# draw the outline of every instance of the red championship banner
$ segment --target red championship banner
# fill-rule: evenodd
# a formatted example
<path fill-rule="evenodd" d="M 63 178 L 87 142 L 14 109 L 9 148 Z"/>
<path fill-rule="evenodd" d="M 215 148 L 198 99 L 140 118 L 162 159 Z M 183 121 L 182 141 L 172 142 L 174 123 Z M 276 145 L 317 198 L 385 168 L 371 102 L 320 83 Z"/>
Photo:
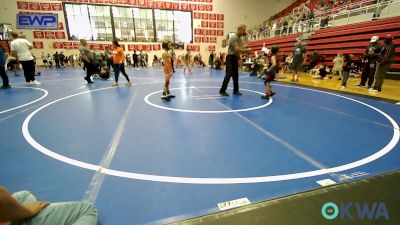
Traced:
<path fill-rule="evenodd" d="M 217 14 L 217 20 L 224 20 L 224 14 Z"/>
<path fill-rule="evenodd" d="M 44 31 L 44 35 L 46 39 L 55 39 L 55 35 L 54 32 L 50 31 Z"/>
<path fill-rule="evenodd" d="M 215 51 L 216 47 L 215 45 L 210 45 L 208 48 L 209 51 Z"/>
<path fill-rule="evenodd" d="M 180 4 L 178 3 L 174 3 L 176 2 L 172 3 L 173 5 L 173 9 L 175 10 L 179 10 L 180 8 Z"/>
<path fill-rule="evenodd" d="M 200 51 L 200 46 L 198 45 L 193 45 L 192 47 L 192 51 Z"/>
<path fill-rule="evenodd" d="M 205 5 L 204 4 L 200 4 L 197 6 L 197 10 L 200 11 L 205 11 Z"/>
<path fill-rule="evenodd" d="M 180 9 L 183 10 L 188 11 L 189 9 L 189 4 L 187 3 L 180 3 Z"/>
<path fill-rule="evenodd" d="M 98 3 L 98 0 L 89 0 L 89 3 Z M 117 2 L 118 4 L 118 1 Z"/>
<path fill-rule="evenodd" d="M 49 3 L 40 3 L 40 7 L 42 11 L 51 11 L 51 4 Z"/>
<path fill-rule="evenodd" d="M 212 0 L 204 0 L 204 2 L 208 3 L 212 3 Z"/>
<path fill-rule="evenodd" d="M 209 34 L 209 30 L 206 29 L 202 29 L 201 31 L 201 35 L 208 35 Z"/>
<path fill-rule="evenodd" d="M 209 35 L 212 36 L 216 36 L 217 35 L 217 31 L 215 30 L 209 30 Z"/>
<path fill-rule="evenodd" d="M 212 28 L 216 28 L 217 24 L 217 23 L 213 21 L 209 21 L 209 27 Z"/>
<path fill-rule="evenodd" d="M 148 0 L 148 7 L 150 8 L 154 8 L 154 1 L 152 0 Z"/>
<path fill-rule="evenodd" d="M 80 45 L 80 43 L 78 42 L 73 42 L 73 48 L 75 49 L 79 49 Z"/>
<path fill-rule="evenodd" d="M 203 44 L 204 43 L 208 43 L 209 41 L 209 37 L 207 36 L 203 36 L 202 39 Z"/>
<path fill-rule="evenodd" d="M 210 39 L 210 43 L 217 43 L 217 37 L 210 37 L 209 41 Z"/>
<path fill-rule="evenodd" d="M 80 3 L 88 3 L 90 1 L 88 0 L 77 0 L 79 4 Z M 72 0 L 68 0 L 70 1 Z"/>
<path fill-rule="evenodd" d="M 105 46 L 108 46 L 108 44 L 98 44 L 98 49 L 102 51 L 105 50 Z"/>
<path fill-rule="evenodd" d="M 193 11 L 197 10 L 197 5 L 195 4 L 190 4 L 190 10 Z"/>
<path fill-rule="evenodd" d="M 209 14 L 209 19 L 212 20 L 216 20 L 217 17 L 216 14 Z"/>
<path fill-rule="evenodd" d="M 29 10 L 40 10 L 40 3 L 32 2 L 27 3 L 29 4 Z"/>
<path fill-rule="evenodd" d="M 209 18 L 209 14 L 206 13 L 202 13 L 201 15 L 203 20 L 208 20 Z"/>
<path fill-rule="evenodd" d="M 163 7 L 163 2 L 159 1 L 153 1 L 153 4 L 154 8 L 158 9 L 162 9 Z"/>
<path fill-rule="evenodd" d="M 118 3 L 121 5 L 128 5 L 129 3 L 129 1 L 127 0 L 118 0 Z M 97 0 L 100 1 L 102 0 Z"/>
<path fill-rule="evenodd" d="M 187 45 L 186 47 L 187 51 L 192 51 L 192 45 Z"/>
<path fill-rule="evenodd" d="M 65 39 L 65 33 L 62 31 L 56 31 L 58 32 L 53 32 L 55 33 L 55 37 L 58 39 Z"/>
<path fill-rule="evenodd" d="M 197 28 L 195 28 L 194 31 L 195 35 L 201 35 L 202 34 L 202 30 Z"/>
<path fill-rule="evenodd" d="M 73 43 L 71 42 L 63 42 L 63 48 L 66 49 L 73 49 Z"/>
<path fill-rule="evenodd" d="M 213 10 L 213 6 L 211 5 L 206 5 L 205 9 L 206 7 L 206 11 L 212 11 Z"/>
<path fill-rule="evenodd" d="M 37 49 L 43 49 L 44 47 L 44 46 L 43 42 L 35 41 L 32 42 L 34 48 Z"/>
<path fill-rule="evenodd" d="M 224 22 L 217 22 L 217 28 L 222 29 L 224 28 Z"/>
<path fill-rule="evenodd" d="M 193 14 L 193 18 L 196 19 L 201 19 L 202 15 L 202 14 L 198 12 L 194 12 Z"/>
<path fill-rule="evenodd" d="M 137 5 L 137 1 L 135 0 L 130 0 L 128 1 L 129 3 L 127 4 L 132 5 Z M 108 1 L 109 0 L 105 0 L 107 1 Z M 107 3 L 108 3 L 109 2 L 107 2 Z"/>
<path fill-rule="evenodd" d="M 63 30 L 64 28 L 63 23 L 58 23 L 58 30 Z"/>
<path fill-rule="evenodd" d="M 89 0 L 68 0 L 68 2 L 76 2 L 74 3 L 78 2 L 81 3 L 81 1 L 85 1 L 86 4 L 88 1 Z"/>
<path fill-rule="evenodd" d="M 63 49 L 63 42 L 53 42 L 53 48 L 56 49 Z"/>
<path fill-rule="evenodd" d="M 94 49 L 96 46 L 97 45 L 93 43 L 89 43 L 88 46 L 90 50 L 94 50 Z"/>
<path fill-rule="evenodd" d="M 53 11 L 61 11 L 62 9 L 62 4 L 60 3 L 51 3 L 51 7 Z"/>
<path fill-rule="evenodd" d="M 173 9 L 173 3 L 169 2 L 163 2 L 164 6 L 162 7 L 165 9 Z"/>
<path fill-rule="evenodd" d="M 98 3 L 103 4 L 109 4 L 109 0 L 98 0 Z M 128 3 L 129 4 L 130 4 L 129 0 Z"/>
<path fill-rule="evenodd" d="M 197 43 L 201 43 L 201 37 L 199 36 L 195 36 L 195 42 Z"/>
<path fill-rule="evenodd" d="M 131 44 L 128 44 L 128 51 L 135 51 L 136 50 L 135 45 Z"/>
<path fill-rule="evenodd" d="M 223 36 L 224 35 L 224 31 L 222 30 L 217 30 L 217 36 Z"/>
<path fill-rule="evenodd" d="M 143 7 L 147 7 L 148 5 L 148 1 L 146 0 L 138 0 L 137 4 L 139 5 L 137 6 Z"/>
<path fill-rule="evenodd" d="M 17 5 L 18 9 L 21 9 L 25 10 L 29 9 L 29 7 L 27 2 L 23 2 L 17 1 Z"/>
<path fill-rule="evenodd" d="M 118 4 L 118 0 L 109 0 L 109 3 L 113 5 L 114 5 Z"/>
<path fill-rule="evenodd" d="M 208 21 L 202 21 L 201 24 L 202 29 L 203 28 L 207 28 L 208 26 Z"/>
<path fill-rule="evenodd" d="M 44 37 L 44 33 L 41 31 L 33 31 L 33 37 L 36 39 L 43 39 Z"/>
<path fill-rule="evenodd" d="M 197 0 L 197 2 L 206 2 L 203 0 Z M 191 0 L 194 1 L 196 0 Z"/>
<path fill-rule="evenodd" d="M 159 44 L 153 44 L 152 47 L 154 51 L 158 51 L 161 50 L 161 45 Z"/>

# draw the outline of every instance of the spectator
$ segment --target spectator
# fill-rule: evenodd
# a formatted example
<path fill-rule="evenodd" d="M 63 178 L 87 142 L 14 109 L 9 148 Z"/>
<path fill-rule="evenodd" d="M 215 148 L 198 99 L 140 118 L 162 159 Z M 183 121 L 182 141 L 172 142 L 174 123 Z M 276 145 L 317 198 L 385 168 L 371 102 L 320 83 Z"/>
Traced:
<path fill-rule="evenodd" d="M 382 48 L 383 47 L 379 45 L 378 39 L 379 41 L 379 36 L 372 36 L 371 39 L 370 43 L 366 48 L 365 52 L 364 52 L 367 57 L 368 73 L 369 74 L 365 74 L 361 78 L 360 84 L 357 86 L 361 87 L 365 86 L 368 79 L 368 88 L 371 88 L 374 81 L 375 72 L 376 72 L 378 56 Z"/>
<path fill-rule="evenodd" d="M 384 39 L 384 45 L 381 49 L 377 62 L 377 69 L 375 75 L 375 84 L 373 88 L 374 89 L 370 89 L 371 92 L 381 92 L 382 87 L 386 73 L 389 69 L 391 65 L 395 60 L 395 47 L 393 42 L 393 38 L 391 35 L 387 35 Z"/>
<path fill-rule="evenodd" d="M 337 71 L 340 75 L 339 80 L 341 80 L 343 67 L 343 58 L 342 54 L 338 53 L 340 54 L 337 54 L 337 55 L 333 61 L 334 62 L 334 66 L 332 70 L 332 75 L 335 75 Z M 332 77 L 329 78 L 332 79 Z"/>
<path fill-rule="evenodd" d="M 9 84 L 9 80 L 5 70 L 5 64 L 6 64 L 5 60 L 5 56 L 3 47 L 0 44 L 0 75 L 2 79 L 3 84 L 0 88 L 1 89 L 7 89 L 11 87 Z"/>
<path fill-rule="evenodd" d="M 36 197 L 27 191 L 23 191 L 12 194 L 5 189 L 0 187 L 0 222 L 10 222 L 13 224 L 21 224 L 22 221 L 24 224 L 37 225 L 71 225 L 73 224 L 96 225 L 98 221 L 97 209 L 89 203 L 85 202 L 68 202 L 51 204 L 47 202 L 37 201 Z"/>
<path fill-rule="evenodd" d="M 320 56 L 317 50 L 316 49 L 310 57 L 310 61 L 309 70 L 313 68 L 318 64 L 320 57 Z"/>
<path fill-rule="evenodd" d="M 291 56 L 292 59 L 291 68 L 293 72 L 292 75 L 292 81 L 296 81 L 297 82 L 299 81 L 298 76 L 298 72 L 302 70 L 302 67 L 306 58 L 306 47 L 303 45 L 302 44 L 300 40 L 295 44 L 297 45 L 293 48 Z"/>

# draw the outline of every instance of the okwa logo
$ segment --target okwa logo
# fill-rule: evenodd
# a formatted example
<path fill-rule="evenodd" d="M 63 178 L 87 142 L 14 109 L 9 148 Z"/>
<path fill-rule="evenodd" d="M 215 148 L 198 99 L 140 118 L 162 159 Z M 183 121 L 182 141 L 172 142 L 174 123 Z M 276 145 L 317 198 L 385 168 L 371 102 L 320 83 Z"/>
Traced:
<path fill-rule="evenodd" d="M 335 220 L 338 216 L 342 220 L 378 220 L 382 219 L 385 220 L 389 220 L 389 214 L 386 206 L 384 202 L 374 202 L 370 203 L 364 202 L 363 203 L 357 202 L 351 202 L 345 203 L 343 202 L 338 205 L 332 202 L 328 202 L 323 205 L 321 211 L 324 218 L 328 220 Z"/>

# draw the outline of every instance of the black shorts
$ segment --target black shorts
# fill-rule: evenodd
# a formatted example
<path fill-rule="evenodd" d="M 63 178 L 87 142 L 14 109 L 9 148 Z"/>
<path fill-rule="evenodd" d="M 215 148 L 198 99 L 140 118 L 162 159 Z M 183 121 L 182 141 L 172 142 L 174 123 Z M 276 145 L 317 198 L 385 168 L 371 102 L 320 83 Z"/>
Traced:
<path fill-rule="evenodd" d="M 267 72 L 266 76 L 265 83 L 273 81 L 275 78 L 275 72 Z"/>

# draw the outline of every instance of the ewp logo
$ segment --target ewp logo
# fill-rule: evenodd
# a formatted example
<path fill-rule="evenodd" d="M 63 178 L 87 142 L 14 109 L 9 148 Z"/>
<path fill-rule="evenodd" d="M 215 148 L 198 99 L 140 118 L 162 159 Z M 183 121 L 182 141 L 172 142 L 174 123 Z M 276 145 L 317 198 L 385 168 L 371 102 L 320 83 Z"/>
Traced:
<path fill-rule="evenodd" d="M 56 14 L 17 14 L 17 28 L 20 29 L 57 29 L 58 27 L 58 15 Z"/>
<path fill-rule="evenodd" d="M 389 220 L 389 215 L 388 211 L 384 202 L 373 202 L 371 205 L 366 202 L 360 203 L 357 202 L 341 203 L 339 208 L 334 202 L 328 202 L 323 205 L 321 211 L 323 217 L 328 220 L 332 220 L 337 218 L 339 215 L 341 220 L 352 220 L 356 219 L 363 220 L 367 219 L 370 220 L 378 220 L 382 219 Z M 353 215 L 352 213 L 352 208 L 355 208 L 357 214 Z"/>

